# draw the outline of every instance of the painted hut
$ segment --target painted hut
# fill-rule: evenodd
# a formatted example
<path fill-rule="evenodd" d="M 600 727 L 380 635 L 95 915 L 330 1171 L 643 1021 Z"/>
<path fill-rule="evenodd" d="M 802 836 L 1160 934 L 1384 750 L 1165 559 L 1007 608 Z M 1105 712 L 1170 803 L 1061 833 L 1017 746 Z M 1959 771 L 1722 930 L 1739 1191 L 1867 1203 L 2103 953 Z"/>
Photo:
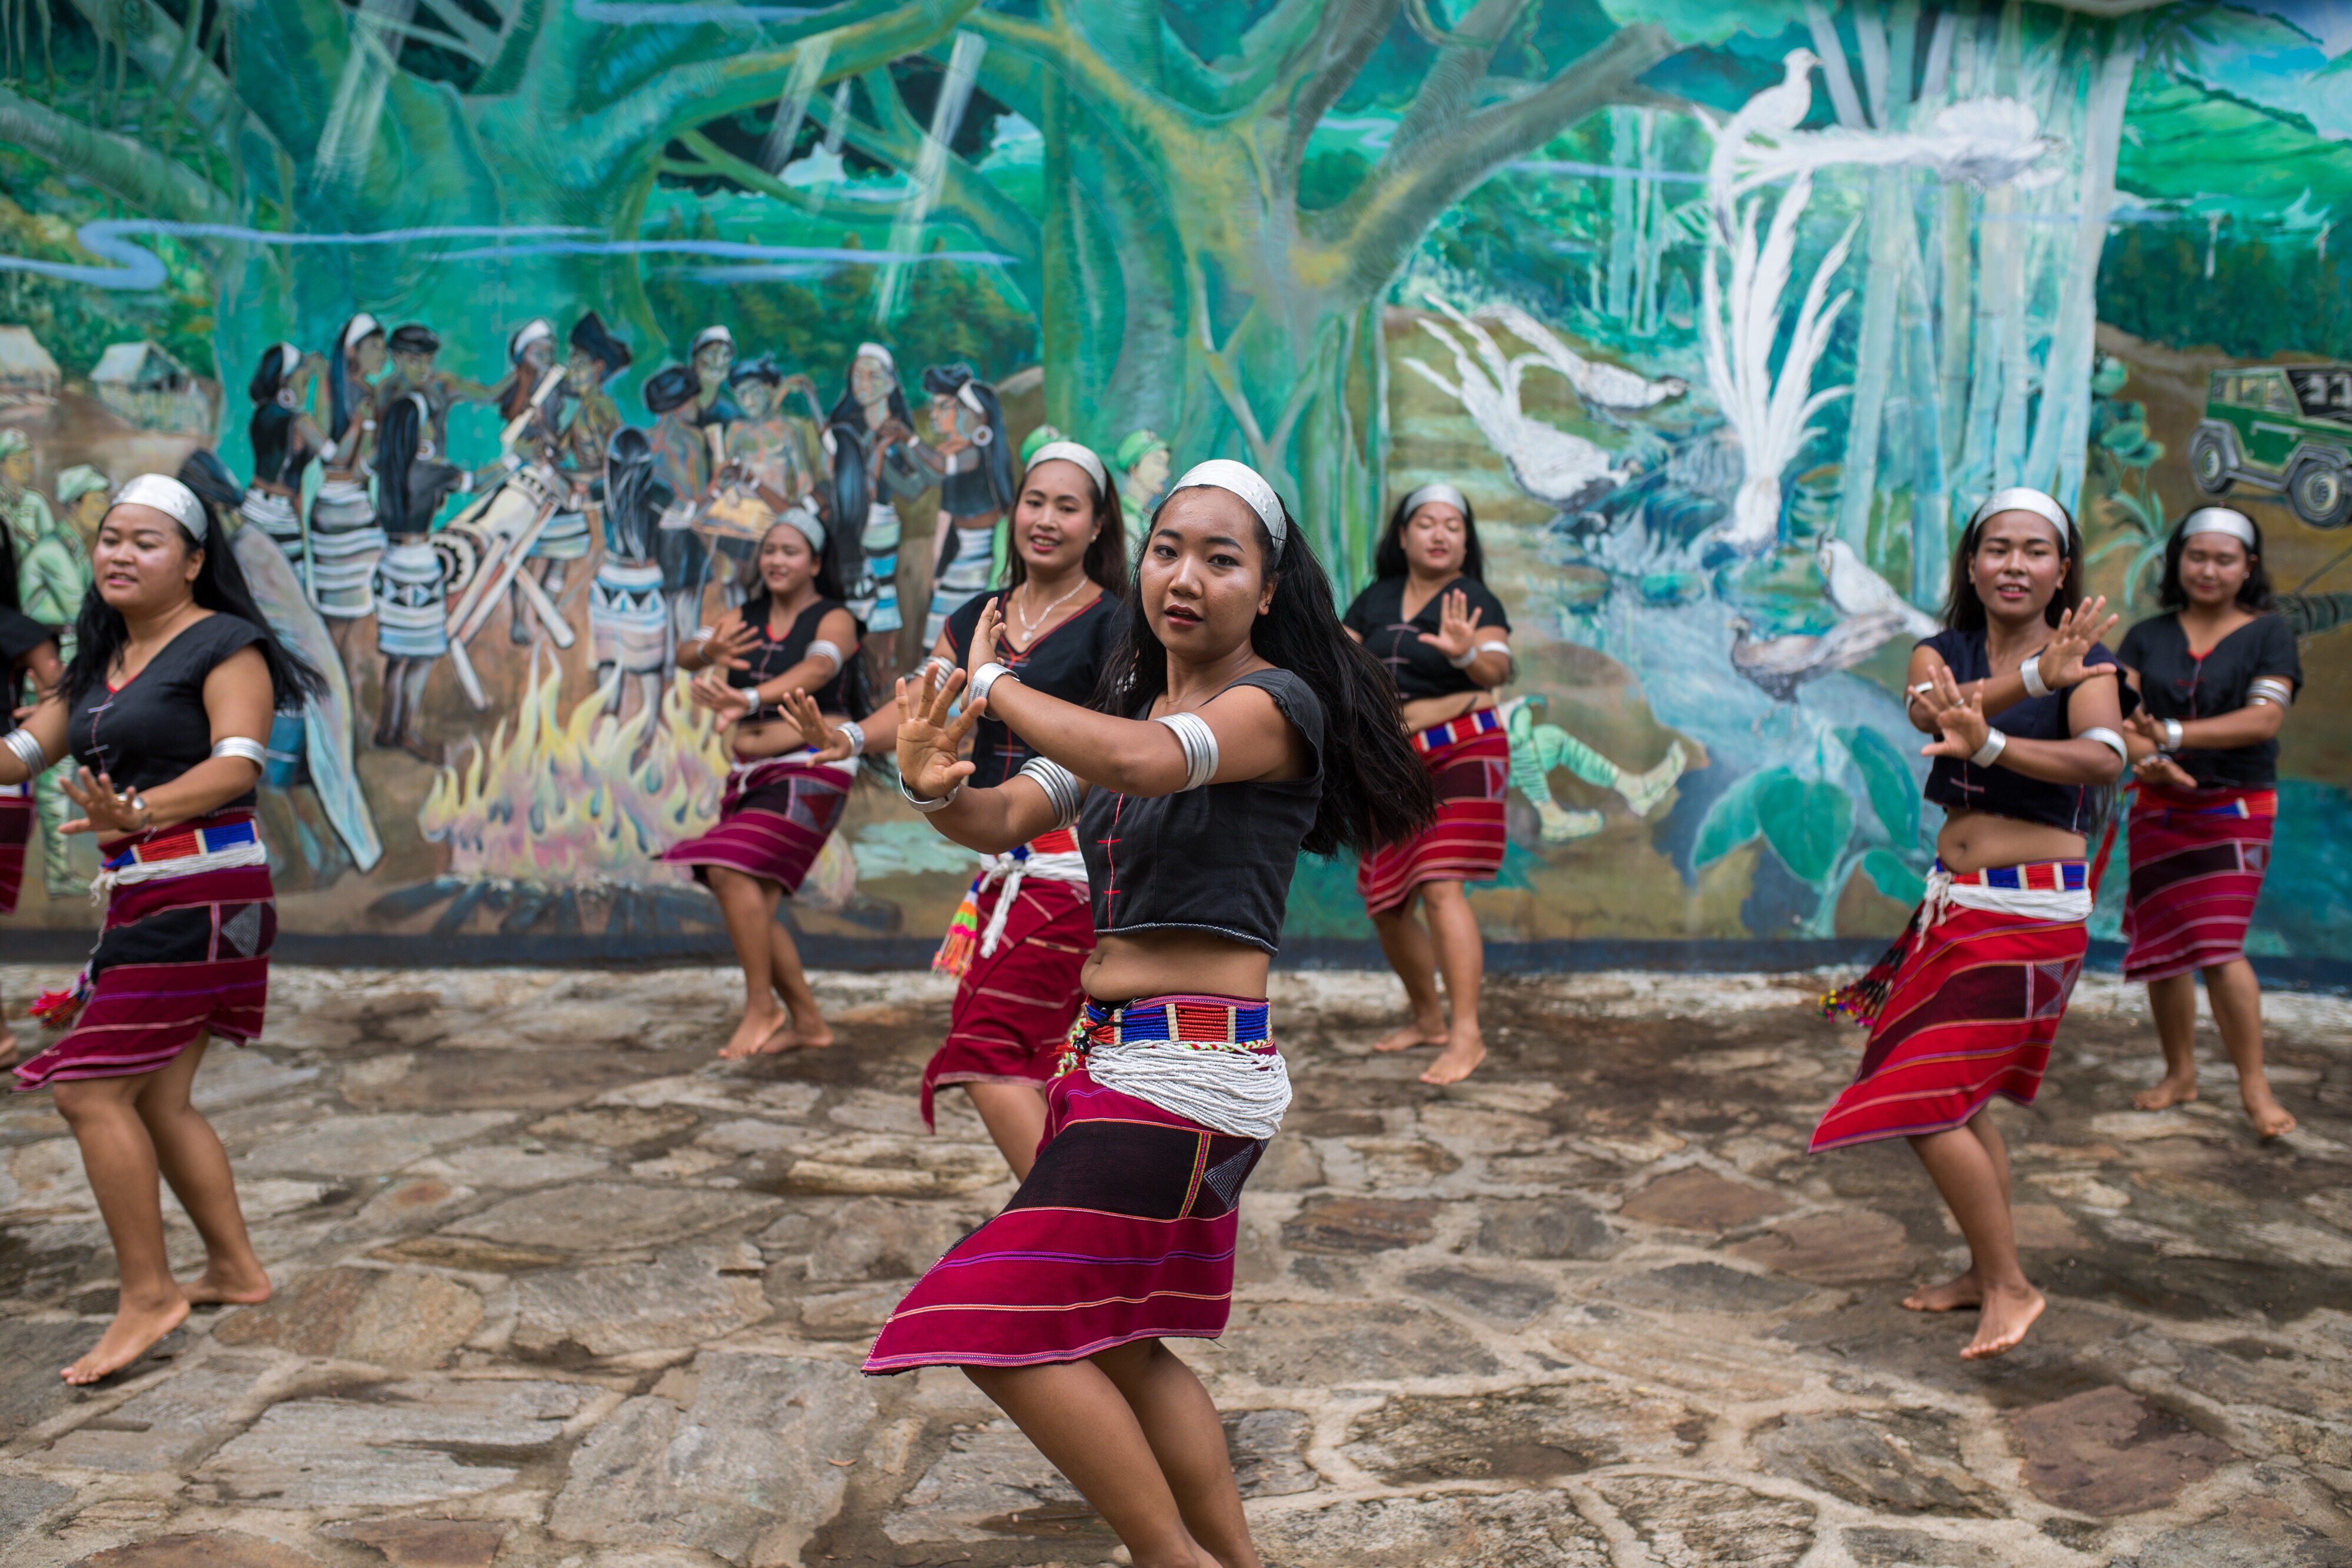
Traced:
<path fill-rule="evenodd" d="M 210 434 L 213 422 L 213 400 L 207 384 L 155 342 L 142 341 L 109 345 L 90 374 L 91 385 L 100 402 L 131 424 L 142 429 Z"/>
<path fill-rule="evenodd" d="M 61 378 L 58 366 L 28 328 L 19 325 L 0 325 L 0 406 L 53 402 L 59 390 Z"/>

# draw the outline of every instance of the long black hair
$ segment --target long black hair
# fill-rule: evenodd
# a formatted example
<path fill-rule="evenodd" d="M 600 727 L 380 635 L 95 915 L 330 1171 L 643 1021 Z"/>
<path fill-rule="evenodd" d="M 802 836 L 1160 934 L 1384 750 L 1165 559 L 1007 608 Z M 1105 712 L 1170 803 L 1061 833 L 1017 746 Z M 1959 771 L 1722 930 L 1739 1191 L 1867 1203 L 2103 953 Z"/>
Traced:
<path fill-rule="evenodd" d="M 656 519 L 667 502 L 657 498 L 667 494 L 669 488 L 657 478 L 651 443 L 644 430 L 634 426 L 623 426 L 608 440 L 604 479 L 604 521 L 607 552 L 621 558 L 643 561 L 653 557 Z"/>
<path fill-rule="evenodd" d="M 1285 506 L 1286 541 L 1279 560 L 1269 569 L 1275 583 L 1270 610 L 1255 621 L 1250 641 L 1256 654 L 1302 679 L 1323 706 L 1325 725 L 1321 751 L 1322 789 L 1316 818 L 1301 846 L 1309 853 L 1328 854 L 1343 846 L 1361 853 L 1415 836 L 1433 821 L 1437 804 L 1431 776 L 1405 737 L 1391 675 L 1371 653 L 1348 636 L 1334 608 L 1332 583 Z M 1101 711 L 1133 716 L 1167 691 L 1167 656 L 1142 604 L 1139 577 L 1125 596 L 1119 634 L 1092 706 Z M 1261 521 L 1256 530 L 1261 559 L 1274 560 L 1273 538 Z M 1153 513 L 1153 524 L 1178 493 L 1173 490 Z"/>
<path fill-rule="evenodd" d="M 300 354 L 291 343 L 277 343 L 266 350 L 247 389 L 254 409 L 248 428 L 257 480 L 282 485 L 295 410 L 279 397 L 300 363 Z"/>
<path fill-rule="evenodd" d="M 1981 632 L 1989 625 L 1985 606 L 1973 583 L 1969 570 L 1985 522 L 1999 512 L 1976 517 L 1964 530 L 1956 549 L 1949 574 L 1949 589 L 1941 621 L 1948 629 Z M 2043 612 L 2045 622 L 2054 628 L 2064 614 L 2077 607 L 2084 598 L 2082 576 L 2083 539 L 2069 510 L 2053 499 L 2066 520 L 2063 546 L 2065 569 L 2056 591 Z"/>
<path fill-rule="evenodd" d="M 297 712 L 308 699 L 327 695 L 328 685 L 322 674 L 281 643 L 256 602 L 228 539 L 226 517 L 243 491 L 213 453 L 198 450 L 182 466 L 178 478 L 194 491 L 210 516 L 206 542 L 200 544 L 183 525 L 175 528 L 186 549 L 202 553 L 193 589 L 194 601 L 202 608 L 244 620 L 260 633 L 252 646 L 261 654 L 272 682 L 276 712 Z M 64 675 L 68 707 L 103 685 L 128 641 L 127 625 L 121 612 L 106 603 L 95 584 L 87 591 L 76 623 L 77 651 Z"/>
<path fill-rule="evenodd" d="M 851 423 L 862 431 L 866 429 L 863 406 L 857 399 L 845 373 L 844 390 L 827 414 L 826 422 L 829 426 Z M 891 368 L 888 372 L 892 382 L 887 401 L 890 415 L 911 430 L 913 425 L 913 414 L 895 370 Z"/>
<path fill-rule="evenodd" d="M 383 335 L 380 323 L 361 334 L 357 341 L 345 341 L 357 319 L 349 319 L 338 333 L 334 349 L 329 360 L 330 437 L 340 444 L 369 395 L 369 386 L 353 376 L 349 361 L 350 353 L 369 337 Z"/>
<path fill-rule="evenodd" d="M 855 582 L 864 575 L 863 535 L 875 499 L 867 457 L 868 432 L 853 399 L 848 418 L 832 418 L 822 440 L 828 472 L 820 494 L 829 534 L 826 552 L 838 582 Z"/>
<path fill-rule="evenodd" d="M 926 368 L 920 381 L 928 397 L 959 402 L 968 408 L 976 403 L 989 435 L 974 442 L 992 499 L 998 510 L 1010 510 L 1015 495 L 1013 451 L 1003 423 L 1001 403 L 992 386 L 976 379 L 971 366 L 959 362 Z M 963 402 L 968 389 L 971 402 Z"/>
<path fill-rule="evenodd" d="M 1128 563 L 1121 503 L 1106 465 L 1105 476 L 1097 493 L 1093 515 L 1097 531 L 1080 562 L 1083 574 L 1110 596 L 1124 596 L 1128 586 Z M 1016 547 L 1007 549 L 1006 591 L 1019 588 L 1028 578 L 1027 563 Z M 1025 465 L 1014 493 L 1016 497 L 1026 489 L 1028 473 L 1036 464 Z M 1067 461 L 1057 457 L 1047 461 Z"/>
<path fill-rule="evenodd" d="M 2263 558 L 2261 529 L 2252 517 L 2231 508 L 2232 514 L 2245 521 L 2253 533 L 2254 544 L 2245 547 L 2249 559 L 2248 575 L 2236 592 L 2235 602 L 2239 607 L 2257 614 L 2272 608 L 2273 584 Z M 2159 607 L 2175 611 L 2187 607 L 2188 598 L 2180 578 L 2180 565 L 2188 536 L 2184 531 L 2188 519 L 2185 516 L 2167 542 L 2163 571 L 2158 592 Z"/>
<path fill-rule="evenodd" d="M 868 699 L 864 660 L 855 646 L 844 651 L 844 660 L 837 674 L 843 709 L 854 716 L 864 715 L 873 706 Z M 819 599 L 840 603 L 845 597 L 830 548 L 814 551 L 817 566 L 812 584 Z M 772 612 L 772 598 L 763 574 L 760 574 L 740 610 L 744 625 L 765 628 Z M 779 516 L 761 535 L 761 549 L 777 528 L 796 527 L 787 517 Z"/>
<path fill-rule="evenodd" d="M 1410 565 L 1402 543 L 1402 535 L 1412 514 L 1409 508 L 1412 492 L 1399 501 L 1376 548 L 1373 565 L 1375 580 L 1409 576 Z M 1483 552 L 1475 524 L 1475 512 L 1465 496 L 1461 508 L 1465 525 L 1465 556 L 1460 573 L 1484 584 Z"/>
<path fill-rule="evenodd" d="M 376 524 L 391 535 L 424 534 L 430 527 L 430 512 L 421 518 L 411 517 L 413 497 L 409 481 L 412 469 L 425 441 L 425 418 L 421 395 L 412 392 L 396 397 L 381 416 L 373 465 L 378 475 Z"/>

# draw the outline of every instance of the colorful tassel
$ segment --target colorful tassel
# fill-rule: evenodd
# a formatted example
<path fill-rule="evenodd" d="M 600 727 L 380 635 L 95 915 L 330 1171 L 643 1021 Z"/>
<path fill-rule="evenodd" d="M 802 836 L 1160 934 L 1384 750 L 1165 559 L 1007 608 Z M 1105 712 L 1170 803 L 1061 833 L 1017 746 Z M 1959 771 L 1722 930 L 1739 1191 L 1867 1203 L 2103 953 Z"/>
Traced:
<path fill-rule="evenodd" d="M 978 897 L 985 876 L 985 873 L 972 881 L 950 920 L 940 945 L 931 962 L 936 972 L 960 977 L 969 969 L 976 954 L 979 937 Z"/>
<path fill-rule="evenodd" d="M 1821 998 L 1820 1009 L 1822 1018 L 1834 1021 L 1842 1018 L 1865 1030 L 1874 1026 L 1891 991 L 1912 937 L 1919 930 L 1924 913 L 1922 909 L 1885 953 L 1864 974 L 1854 981 Z"/>
<path fill-rule="evenodd" d="M 68 989 L 43 991 L 28 1009 L 29 1015 L 47 1029 L 59 1030 L 69 1028 L 92 993 L 92 986 L 87 968 L 78 975 Z"/>

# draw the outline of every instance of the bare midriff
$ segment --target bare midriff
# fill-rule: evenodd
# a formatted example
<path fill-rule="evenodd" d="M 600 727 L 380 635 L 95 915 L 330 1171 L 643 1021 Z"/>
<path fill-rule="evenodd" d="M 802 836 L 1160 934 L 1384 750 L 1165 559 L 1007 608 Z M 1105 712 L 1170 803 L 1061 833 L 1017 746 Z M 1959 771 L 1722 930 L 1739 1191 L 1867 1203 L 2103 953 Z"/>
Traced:
<path fill-rule="evenodd" d="M 1417 731 L 1481 710 L 1494 707 L 1496 704 L 1492 692 L 1481 689 L 1432 697 L 1406 699 L 1400 706 L 1407 730 Z"/>
<path fill-rule="evenodd" d="M 733 756 L 740 761 L 753 761 L 784 755 L 803 749 L 805 744 L 796 725 L 781 721 L 764 721 L 738 726 L 733 742 Z M 837 727 L 848 721 L 845 715 L 828 712 L 823 716 L 828 725 Z"/>
<path fill-rule="evenodd" d="M 2051 826 L 1979 811 L 1950 810 L 1937 840 L 1937 857 L 1948 871 L 1965 873 L 2020 864 L 2084 858 L 2087 847 L 2084 836 Z"/>
<path fill-rule="evenodd" d="M 1263 949 L 1204 933 L 1166 929 L 1126 934 L 1097 934 L 1097 946 L 1081 971 L 1081 988 L 1095 999 L 1118 1003 L 1159 995 L 1196 994 L 1253 998 L 1265 998 L 1271 958 Z"/>

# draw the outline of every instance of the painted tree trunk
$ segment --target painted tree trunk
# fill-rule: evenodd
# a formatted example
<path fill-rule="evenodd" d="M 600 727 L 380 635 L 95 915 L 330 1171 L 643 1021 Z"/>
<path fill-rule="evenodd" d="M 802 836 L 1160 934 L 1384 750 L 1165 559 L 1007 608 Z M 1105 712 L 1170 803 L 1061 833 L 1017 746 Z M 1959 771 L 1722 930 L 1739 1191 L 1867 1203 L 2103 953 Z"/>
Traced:
<path fill-rule="evenodd" d="M 1877 486 L 1882 423 L 1891 375 L 1903 282 L 1903 226 L 1911 222 L 1906 197 L 1907 174 L 1899 170 L 1879 170 L 1872 174 L 1865 285 L 1847 443 L 1842 471 L 1837 528 L 1839 536 L 1881 570 L 1887 563 L 1872 552 L 1871 524 Z"/>

